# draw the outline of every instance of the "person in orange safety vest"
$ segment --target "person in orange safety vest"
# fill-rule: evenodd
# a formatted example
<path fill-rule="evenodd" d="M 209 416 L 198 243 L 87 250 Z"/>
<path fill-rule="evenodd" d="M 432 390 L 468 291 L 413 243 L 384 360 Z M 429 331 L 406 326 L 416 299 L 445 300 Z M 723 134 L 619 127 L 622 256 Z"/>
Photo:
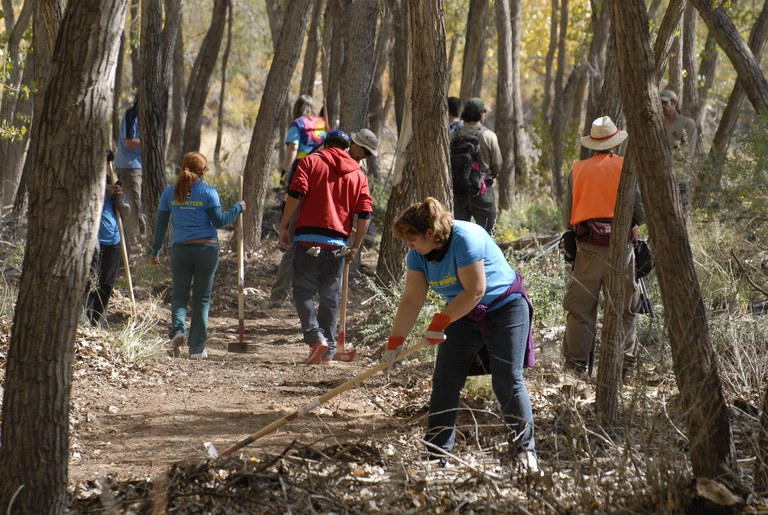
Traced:
<path fill-rule="evenodd" d="M 563 303 L 567 314 L 563 350 L 565 368 L 579 375 L 585 375 L 596 337 L 597 308 L 600 291 L 605 283 L 609 269 L 608 247 L 611 235 L 611 228 L 624 158 L 614 153 L 617 148 L 628 136 L 626 131 L 618 129 L 610 117 L 604 116 L 594 121 L 589 135 L 580 139 L 580 144 L 594 152 L 591 158 L 575 162 L 567 181 L 562 213 L 564 224 L 576 232 L 577 250 L 572 272 Z M 635 263 L 631 235 L 627 235 L 625 297 L 622 308 L 625 340 L 623 370 L 626 377 L 634 372 L 637 352 L 636 315 L 640 305 L 639 289 L 635 279 Z M 636 235 L 636 226 L 645 222 L 645 215 L 638 188 L 633 207 L 632 234 Z"/>

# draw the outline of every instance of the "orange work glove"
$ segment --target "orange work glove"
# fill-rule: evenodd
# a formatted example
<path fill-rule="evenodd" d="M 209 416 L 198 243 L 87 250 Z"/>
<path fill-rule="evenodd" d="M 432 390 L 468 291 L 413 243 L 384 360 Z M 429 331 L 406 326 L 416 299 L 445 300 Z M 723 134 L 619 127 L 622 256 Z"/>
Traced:
<path fill-rule="evenodd" d="M 434 315 L 430 324 L 427 330 L 424 334 L 424 338 L 428 340 L 430 344 L 437 345 L 446 339 L 444 332 L 445 328 L 451 323 L 451 316 L 441 312 Z"/>
<path fill-rule="evenodd" d="M 401 347 L 405 341 L 405 337 L 401 336 L 390 336 L 386 348 L 384 355 L 384 361 L 388 364 L 388 368 L 392 369 L 396 357 L 399 352 Z"/>

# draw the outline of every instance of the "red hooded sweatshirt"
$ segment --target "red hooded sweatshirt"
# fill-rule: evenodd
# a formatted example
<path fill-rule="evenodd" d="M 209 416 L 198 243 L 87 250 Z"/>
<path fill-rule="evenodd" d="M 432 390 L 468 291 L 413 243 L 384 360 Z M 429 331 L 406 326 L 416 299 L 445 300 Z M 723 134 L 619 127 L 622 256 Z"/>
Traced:
<path fill-rule="evenodd" d="M 372 212 L 373 204 L 369 189 L 367 176 L 363 173 L 358 163 L 346 151 L 336 148 L 329 148 L 306 156 L 299 163 L 289 188 L 289 195 L 303 200 L 296 226 L 295 234 L 318 234 L 326 236 L 348 238 L 351 233 L 354 214 L 363 219 L 369 218 Z"/>

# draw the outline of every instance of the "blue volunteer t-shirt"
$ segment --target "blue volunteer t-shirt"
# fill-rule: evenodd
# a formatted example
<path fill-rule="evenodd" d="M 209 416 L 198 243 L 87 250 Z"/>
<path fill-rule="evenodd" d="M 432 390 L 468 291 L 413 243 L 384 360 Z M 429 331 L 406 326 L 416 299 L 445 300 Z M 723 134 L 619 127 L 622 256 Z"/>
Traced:
<path fill-rule="evenodd" d="M 125 139 L 140 139 L 138 120 L 138 110 L 136 105 L 126 110 L 122 118 L 119 131 L 118 146 L 114 164 L 115 168 L 124 169 L 142 169 L 141 148 L 130 149 L 125 146 Z"/>
<path fill-rule="evenodd" d="M 483 260 L 486 278 L 486 290 L 480 304 L 488 305 L 505 292 L 516 278 L 516 274 L 506 260 L 501 250 L 482 227 L 474 223 L 454 220 L 452 237 L 449 241 L 446 255 L 438 262 L 429 262 L 426 256 L 412 249 L 407 256 L 407 269 L 422 272 L 430 287 L 450 302 L 464 290 L 458 278 L 457 270 Z M 509 296 L 493 307 L 492 311 L 521 296 L 517 293 Z"/>
<path fill-rule="evenodd" d="M 167 187 L 162 194 L 158 210 L 170 212 L 173 222 L 173 229 L 172 245 L 180 242 L 197 239 L 218 239 L 218 233 L 209 216 L 207 209 L 221 207 L 219 196 L 215 188 L 205 183 L 200 178 L 193 185 L 185 201 L 179 202 L 174 197 L 174 185 Z"/>

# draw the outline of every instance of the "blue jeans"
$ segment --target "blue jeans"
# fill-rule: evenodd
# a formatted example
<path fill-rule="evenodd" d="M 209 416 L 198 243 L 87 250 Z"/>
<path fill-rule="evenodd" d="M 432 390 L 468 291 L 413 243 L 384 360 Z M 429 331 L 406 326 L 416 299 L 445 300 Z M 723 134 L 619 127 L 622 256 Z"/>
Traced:
<path fill-rule="evenodd" d="M 515 454 L 524 450 L 534 451 L 534 426 L 531 402 L 523 377 L 523 365 L 529 328 L 528 307 L 524 299 L 518 298 L 487 314 L 486 318 L 492 326 L 489 334 L 483 334 L 478 324 L 466 317 L 451 323 L 445 330 L 446 340 L 438 346 L 429 410 L 428 429 L 425 439 L 430 453 L 436 457 L 442 457 L 441 453 L 431 446 L 436 446 L 449 453 L 452 449 L 455 439 L 455 428 L 461 392 L 472 363 L 480 348 L 485 344 L 489 353 L 493 389 L 502 411 L 504 422 L 512 433 L 510 447 Z"/>
<path fill-rule="evenodd" d="M 304 342 L 311 346 L 320 341 L 327 342 L 329 349 L 323 358 L 328 361 L 335 355 L 336 349 L 335 345 L 339 312 L 339 295 L 345 257 L 339 255 L 339 251 L 321 250 L 317 258 L 307 254 L 308 247 L 294 243 L 295 250 L 292 283 L 293 283 L 293 298 L 301 324 Z M 317 293 L 319 297 L 319 305 L 315 310 L 314 297 Z"/>
<path fill-rule="evenodd" d="M 186 335 L 185 322 L 190 292 L 192 288 L 192 310 L 188 338 L 188 345 L 190 354 L 200 353 L 204 350 L 207 337 L 208 316 L 215 273 L 219 262 L 218 245 L 210 244 L 191 244 L 189 245 L 179 245 L 172 247 L 170 260 L 172 279 L 172 298 L 171 302 L 172 326 L 169 332 L 170 339 L 180 333 Z"/>

